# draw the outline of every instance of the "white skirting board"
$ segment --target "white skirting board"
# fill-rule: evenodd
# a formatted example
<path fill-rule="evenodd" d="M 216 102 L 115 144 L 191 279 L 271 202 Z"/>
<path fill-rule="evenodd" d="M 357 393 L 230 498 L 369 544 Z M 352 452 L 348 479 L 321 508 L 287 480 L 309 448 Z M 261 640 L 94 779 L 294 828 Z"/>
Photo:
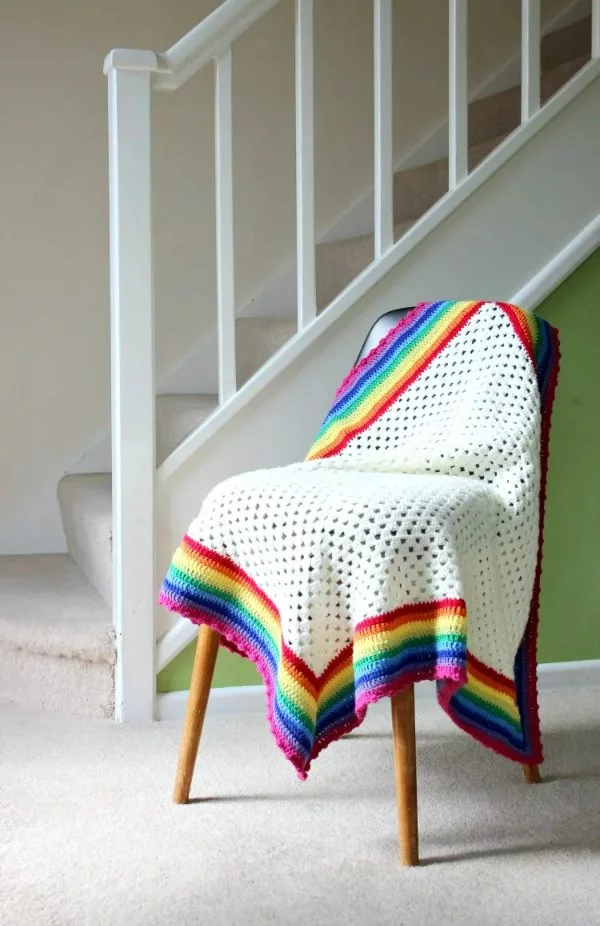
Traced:
<path fill-rule="evenodd" d="M 592 660 L 550 663 L 543 663 L 538 666 L 538 679 L 540 692 L 566 688 L 576 688 L 600 686 L 600 659 Z M 265 694 L 263 685 L 245 686 L 216 688 L 212 690 L 208 707 L 209 713 L 265 713 Z M 158 695 L 156 715 L 158 720 L 170 721 L 183 719 L 188 695 L 188 691 L 176 691 Z M 434 682 L 425 682 L 415 686 L 417 701 L 422 703 L 431 702 L 435 699 Z"/>

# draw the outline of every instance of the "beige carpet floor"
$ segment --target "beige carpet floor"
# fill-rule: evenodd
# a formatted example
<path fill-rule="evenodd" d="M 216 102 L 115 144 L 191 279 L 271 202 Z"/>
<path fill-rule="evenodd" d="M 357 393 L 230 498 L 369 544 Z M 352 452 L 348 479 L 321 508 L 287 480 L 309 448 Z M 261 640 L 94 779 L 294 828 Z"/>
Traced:
<path fill-rule="evenodd" d="M 263 717 L 209 716 L 194 787 L 195 803 L 181 808 L 169 803 L 179 735 L 178 725 L 162 723 L 148 728 L 122 728 L 105 721 L 27 713 L 11 707 L 0 707 L 0 923 L 4 926 L 82 926 L 149 926 L 167 924 L 392 924 L 528 924 L 600 925 L 600 689 L 545 693 L 542 706 L 546 746 L 545 783 L 537 787 L 524 785 L 520 768 L 490 753 L 456 730 L 434 704 L 418 706 L 422 866 L 403 870 L 398 865 L 388 705 L 377 705 L 359 731 L 331 747 L 316 761 L 308 783 L 300 783 L 273 746 Z"/>

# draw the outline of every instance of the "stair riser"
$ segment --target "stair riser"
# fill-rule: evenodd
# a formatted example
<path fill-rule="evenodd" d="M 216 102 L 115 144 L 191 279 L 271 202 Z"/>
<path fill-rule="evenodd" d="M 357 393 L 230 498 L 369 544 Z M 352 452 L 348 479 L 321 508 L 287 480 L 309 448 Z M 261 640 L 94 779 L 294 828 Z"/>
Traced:
<path fill-rule="evenodd" d="M 59 485 L 58 495 L 68 552 L 71 557 L 108 605 L 112 606 L 112 510 L 110 490 L 110 477 L 94 476 L 88 477 L 75 476 L 64 478 Z"/>
<path fill-rule="evenodd" d="M 57 711 L 61 713 L 98 718 L 109 718 L 114 716 L 114 669 L 106 663 L 94 663 L 60 657 L 53 657 L 29 653 L 23 650 L 2 650 L 0 652 L 0 702 L 17 704 L 28 709 Z"/>
<path fill-rule="evenodd" d="M 296 322 L 255 318 L 239 319 L 236 326 L 236 360 L 237 382 L 238 388 L 250 379 L 296 332 Z"/>
<path fill-rule="evenodd" d="M 361 238 L 329 244 L 319 245 L 317 249 L 317 300 L 319 308 L 327 306 L 337 294 L 357 276 L 373 259 L 374 253 L 372 236 L 365 236 Z"/>
<path fill-rule="evenodd" d="M 112 601 L 112 527 L 106 523 L 89 524 L 68 517 L 63 520 L 67 542 L 67 547 L 69 554 L 91 583 L 95 587 L 106 603 L 110 605 Z"/>

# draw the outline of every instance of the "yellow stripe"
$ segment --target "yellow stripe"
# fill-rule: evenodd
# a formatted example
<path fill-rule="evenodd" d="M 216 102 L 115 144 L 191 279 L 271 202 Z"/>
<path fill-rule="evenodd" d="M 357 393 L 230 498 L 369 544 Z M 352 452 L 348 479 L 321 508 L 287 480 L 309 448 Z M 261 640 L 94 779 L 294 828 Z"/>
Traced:
<path fill-rule="evenodd" d="M 386 629 L 383 623 L 381 630 L 364 632 L 360 632 L 356 635 L 354 648 L 358 658 L 371 651 L 382 651 L 389 647 L 390 643 L 395 646 L 406 639 L 425 635 L 434 636 L 453 633 L 463 633 L 466 621 L 463 615 L 459 613 L 453 612 L 449 614 L 444 613 L 425 620 L 412 621 L 393 629 Z"/>
<path fill-rule="evenodd" d="M 343 665 L 337 673 L 328 680 L 319 693 L 318 698 L 318 703 L 321 704 L 338 691 L 347 685 L 353 682 L 354 678 L 354 673 L 352 663 L 350 662 Z"/>
<path fill-rule="evenodd" d="M 481 682 L 468 672 L 468 681 L 466 687 L 479 697 L 494 704 L 517 719 L 519 719 L 519 713 L 517 705 L 513 697 L 495 688 Z"/>
<path fill-rule="evenodd" d="M 175 567 L 191 575 L 199 581 L 208 583 L 222 592 L 234 595 L 252 615 L 256 617 L 264 627 L 266 632 L 272 636 L 275 642 L 279 645 L 281 638 L 281 630 L 278 618 L 259 596 L 233 576 L 229 576 L 217 567 L 204 561 L 200 564 L 180 546 L 173 559 Z"/>
<path fill-rule="evenodd" d="M 314 722 L 316 715 L 316 702 L 313 695 L 298 678 L 296 675 L 291 674 L 289 669 L 283 659 L 279 666 L 277 678 L 277 686 L 280 690 L 291 702 L 299 705 L 308 715 Z"/>

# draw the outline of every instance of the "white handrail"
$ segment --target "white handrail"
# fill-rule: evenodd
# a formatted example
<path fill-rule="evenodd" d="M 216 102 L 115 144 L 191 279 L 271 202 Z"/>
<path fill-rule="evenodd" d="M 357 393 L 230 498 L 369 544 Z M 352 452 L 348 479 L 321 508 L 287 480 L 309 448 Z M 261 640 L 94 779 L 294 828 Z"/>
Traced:
<path fill-rule="evenodd" d="M 295 54 L 296 82 L 296 206 L 297 228 L 297 301 L 298 331 L 302 330 L 313 321 L 317 314 L 316 293 L 316 269 L 314 188 L 314 0 L 296 0 L 296 50 Z"/>
<path fill-rule="evenodd" d="M 160 58 L 170 73 L 158 74 L 153 84 L 157 90 L 174 90 L 181 86 L 195 73 L 217 56 L 254 23 L 264 16 L 280 0 L 225 0 L 216 9 L 164 53 Z"/>
<path fill-rule="evenodd" d="M 235 394 L 237 386 L 236 374 L 235 298 L 233 171 L 233 120 L 232 97 L 232 50 L 230 45 L 215 61 L 215 167 L 216 189 L 216 243 L 218 355 L 219 401 L 221 405 Z"/>
<path fill-rule="evenodd" d="M 392 246 L 394 238 L 393 225 L 393 117 L 392 98 L 393 94 L 392 71 L 392 0 L 374 0 L 374 87 L 375 91 L 374 108 L 375 119 L 374 170 L 375 209 L 374 216 L 375 241 L 374 254 L 376 259 L 380 257 Z"/>
<path fill-rule="evenodd" d="M 450 18 L 449 25 L 449 190 L 453 190 L 468 176 L 468 96 L 467 73 L 467 41 L 468 11 L 467 0 L 450 0 L 449 7 Z"/>
<path fill-rule="evenodd" d="M 527 122 L 540 106 L 540 63 L 541 41 L 541 0 L 522 0 L 522 12 L 521 95 L 521 122 Z"/>

